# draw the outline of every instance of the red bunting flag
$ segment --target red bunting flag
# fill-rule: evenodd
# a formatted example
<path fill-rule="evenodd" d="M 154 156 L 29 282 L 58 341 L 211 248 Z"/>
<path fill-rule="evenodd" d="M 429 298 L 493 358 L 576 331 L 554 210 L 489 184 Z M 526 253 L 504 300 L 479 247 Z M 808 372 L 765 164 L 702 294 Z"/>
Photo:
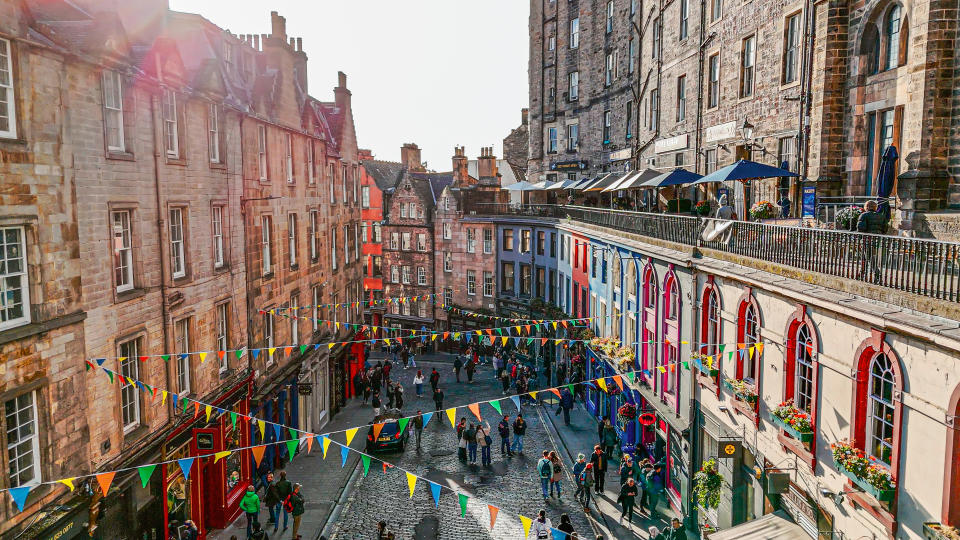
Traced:
<path fill-rule="evenodd" d="M 490 515 L 490 525 L 491 531 L 494 527 L 499 510 L 497 507 L 487 504 Z"/>
<path fill-rule="evenodd" d="M 96 475 L 96 478 L 101 489 L 103 495 L 106 496 L 108 492 L 114 478 L 117 472 L 115 471 L 101 473 Z"/>

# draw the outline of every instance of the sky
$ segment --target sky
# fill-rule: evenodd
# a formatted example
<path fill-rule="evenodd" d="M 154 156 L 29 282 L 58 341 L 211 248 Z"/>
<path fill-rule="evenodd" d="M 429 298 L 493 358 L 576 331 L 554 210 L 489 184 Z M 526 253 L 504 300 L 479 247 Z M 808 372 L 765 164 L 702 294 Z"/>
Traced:
<path fill-rule="evenodd" d="M 528 102 L 527 66 L 529 1 L 521 0 L 318 0 L 169 0 L 171 9 L 199 14 L 235 34 L 270 33 L 270 10 L 275 10 L 286 18 L 288 36 L 303 38 L 303 47 L 308 56 L 309 92 L 316 98 L 331 102 L 339 70 L 347 74 L 359 147 L 372 149 L 376 160 L 400 161 L 400 146 L 410 141 L 419 145 L 430 170 L 450 171 L 454 145 L 464 145 L 471 160 L 479 156 L 481 146 L 494 146 L 495 155 L 502 158 L 502 139 L 520 124 L 521 110 Z"/>

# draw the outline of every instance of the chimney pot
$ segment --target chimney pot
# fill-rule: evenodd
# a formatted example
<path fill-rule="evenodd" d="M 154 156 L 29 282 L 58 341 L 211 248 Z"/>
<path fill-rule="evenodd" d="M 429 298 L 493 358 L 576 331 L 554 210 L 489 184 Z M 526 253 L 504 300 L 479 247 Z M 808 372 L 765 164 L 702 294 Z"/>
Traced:
<path fill-rule="evenodd" d="M 296 49 L 298 52 L 302 52 L 302 39 L 303 38 L 299 37 L 297 38 L 296 39 Z"/>
<path fill-rule="evenodd" d="M 252 43 L 254 50 L 260 51 L 260 40 L 258 35 L 252 35 Z"/>
<path fill-rule="evenodd" d="M 347 87 L 347 76 L 344 72 L 340 71 L 338 73 L 338 87 L 344 89 L 348 88 Z"/>

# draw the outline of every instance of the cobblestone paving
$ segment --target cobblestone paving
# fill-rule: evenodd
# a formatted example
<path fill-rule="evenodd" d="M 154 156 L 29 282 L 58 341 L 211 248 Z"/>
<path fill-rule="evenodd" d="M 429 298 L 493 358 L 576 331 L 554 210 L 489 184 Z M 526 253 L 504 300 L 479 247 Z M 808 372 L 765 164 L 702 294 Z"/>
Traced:
<path fill-rule="evenodd" d="M 462 463 L 458 460 L 455 434 L 445 413 L 436 413 L 424 430 L 422 450 L 417 452 L 413 436 L 405 452 L 378 456 L 422 477 L 470 496 L 465 517 L 461 517 L 457 496 L 445 488 L 441 494 L 439 508 L 435 507 L 428 483 L 420 481 L 411 500 L 404 472 L 389 468 L 384 474 L 381 464 L 374 462 L 367 477 L 358 479 L 356 485 L 349 488 L 350 496 L 334 528 L 333 539 L 372 539 L 379 520 L 385 520 L 398 538 L 467 540 L 478 539 L 516 539 L 522 537 L 522 527 L 517 515 L 521 514 L 533 518 L 544 508 L 556 527 L 562 513 L 568 513 L 581 538 L 587 538 L 592 530 L 586 517 L 575 500 L 569 478 L 564 480 L 562 498 L 543 500 L 535 467 L 542 450 L 555 450 L 536 407 L 524 405 L 524 415 L 529 425 L 524 442 L 525 455 L 507 458 L 499 454 L 499 437 L 496 433 L 497 413 L 487 405 L 481 405 L 484 421 L 490 422 L 494 441 L 491 468 Z M 453 378 L 452 369 L 447 365 L 438 369 L 442 376 L 441 387 L 445 392 L 445 407 L 465 405 L 472 402 L 500 397 L 499 387 L 495 384 L 489 366 L 479 369 L 472 384 L 449 382 Z M 417 409 L 432 410 L 434 405 L 427 394 L 419 401 L 406 383 L 404 413 L 412 415 Z M 491 531 L 487 503 L 500 508 L 495 526 Z M 514 417 L 516 409 L 509 399 L 502 404 L 504 412 Z M 413 372 L 399 370 L 403 381 L 413 376 Z M 464 409 L 457 414 L 475 420 L 473 414 Z M 434 364 L 420 362 L 429 370 Z"/>

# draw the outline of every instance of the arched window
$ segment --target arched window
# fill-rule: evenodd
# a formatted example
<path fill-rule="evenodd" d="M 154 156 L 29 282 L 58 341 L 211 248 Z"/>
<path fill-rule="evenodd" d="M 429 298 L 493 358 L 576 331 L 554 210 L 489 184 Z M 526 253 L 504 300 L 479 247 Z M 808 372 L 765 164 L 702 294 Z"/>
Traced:
<path fill-rule="evenodd" d="M 876 355 L 871 362 L 867 417 L 867 442 L 866 453 L 889 467 L 891 460 L 893 447 L 895 410 L 893 395 L 896 384 L 896 380 L 891 361 L 884 353 Z"/>
<path fill-rule="evenodd" d="M 855 410 L 852 426 L 852 440 L 855 447 L 861 449 L 877 463 L 887 466 L 895 481 L 899 477 L 900 459 L 900 439 L 902 416 L 902 393 L 906 386 L 899 358 L 885 340 L 885 332 L 872 329 L 871 336 L 863 342 L 856 353 Z"/>
<path fill-rule="evenodd" d="M 795 407 L 810 412 L 814 397 L 814 362 L 813 357 L 814 345 L 809 325 L 805 324 L 799 327 L 797 333 L 794 345 L 794 355 L 795 359 L 794 368 L 794 380 L 795 386 L 793 394 Z"/>
<path fill-rule="evenodd" d="M 652 370 L 657 363 L 658 328 L 657 319 L 657 302 L 658 290 L 655 272 L 652 265 L 648 264 L 643 271 L 643 296 L 641 350 L 642 370 Z"/>
<path fill-rule="evenodd" d="M 886 51 L 884 64 L 884 68 L 888 70 L 895 68 L 900 65 L 900 51 L 901 39 L 900 35 L 902 22 L 902 7 L 898 4 L 894 4 L 889 10 L 885 19 L 883 27 L 884 31 L 885 51 Z"/>
<path fill-rule="evenodd" d="M 784 372 L 784 400 L 793 401 L 795 406 L 810 413 L 811 423 L 816 427 L 818 406 L 817 399 L 819 366 L 818 362 L 819 342 L 815 327 L 804 306 L 800 305 L 788 324 L 787 331 L 786 365 Z"/>
<path fill-rule="evenodd" d="M 703 339 L 701 345 L 701 354 L 712 356 L 716 356 L 719 351 L 719 347 L 721 340 L 721 308 L 720 299 L 716 287 L 710 286 L 704 290 L 702 311 L 703 311 L 702 331 Z M 715 361 L 719 364 L 719 358 Z"/>
<path fill-rule="evenodd" d="M 757 346 L 761 342 L 761 323 L 759 307 L 749 287 L 741 297 L 738 308 L 737 329 L 736 372 L 736 378 L 747 381 L 756 386 L 760 375 L 760 357 L 763 349 Z"/>
<path fill-rule="evenodd" d="M 611 279 L 613 284 L 614 290 L 619 292 L 621 285 L 621 263 L 619 253 L 618 251 L 614 251 L 611 257 L 612 261 L 612 265 Z"/>
<path fill-rule="evenodd" d="M 670 271 L 664 281 L 664 312 L 662 333 L 663 337 L 663 346 L 662 365 L 665 369 L 661 375 L 662 389 L 663 393 L 675 396 L 679 402 L 678 381 L 679 371 L 677 367 L 679 356 L 680 337 L 679 332 L 679 313 L 680 309 L 679 286 L 675 275 Z"/>
<path fill-rule="evenodd" d="M 880 72 L 880 63 L 881 43 L 879 30 L 876 24 L 869 22 L 865 27 L 861 43 L 860 54 L 865 57 L 865 73 L 871 75 Z"/>
<path fill-rule="evenodd" d="M 637 287 L 637 282 L 636 265 L 634 261 L 630 261 L 626 264 L 628 264 L 626 280 L 626 285 L 627 293 L 635 299 L 636 299 Z"/>

